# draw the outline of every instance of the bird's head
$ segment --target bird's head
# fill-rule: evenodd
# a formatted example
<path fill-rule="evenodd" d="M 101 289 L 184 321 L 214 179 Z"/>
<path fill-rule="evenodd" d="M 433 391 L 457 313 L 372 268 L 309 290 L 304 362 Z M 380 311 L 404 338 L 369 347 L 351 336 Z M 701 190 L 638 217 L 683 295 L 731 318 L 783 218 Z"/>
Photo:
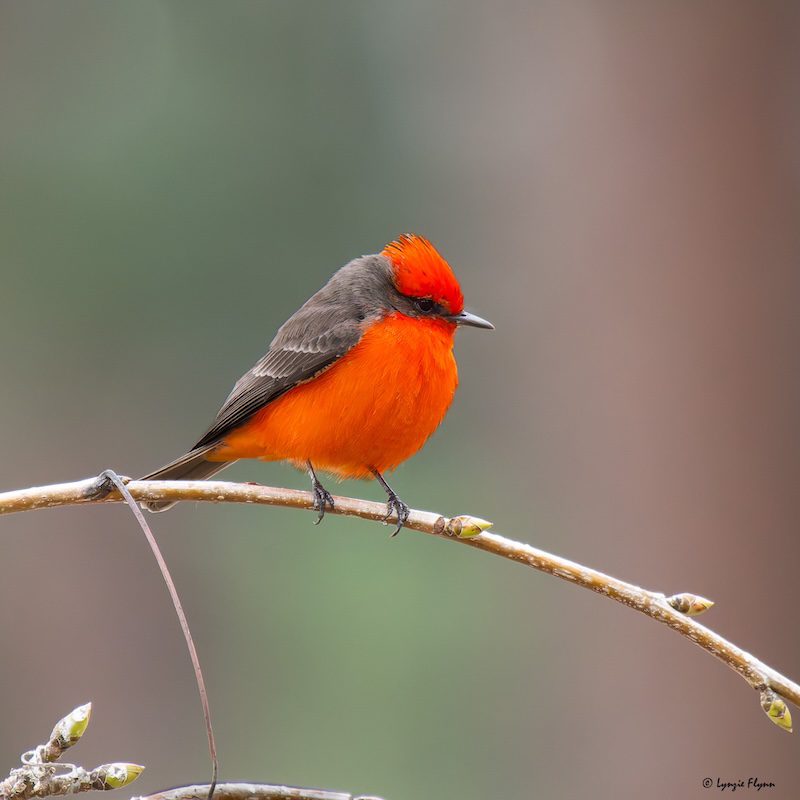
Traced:
<path fill-rule="evenodd" d="M 395 300 L 396 309 L 407 316 L 440 319 L 454 325 L 464 325 L 487 329 L 495 328 L 490 322 L 464 310 L 463 295 L 459 284 L 449 264 L 428 240 L 415 234 L 404 234 L 386 246 L 381 254 L 391 263 L 393 285 L 397 293 Z"/>

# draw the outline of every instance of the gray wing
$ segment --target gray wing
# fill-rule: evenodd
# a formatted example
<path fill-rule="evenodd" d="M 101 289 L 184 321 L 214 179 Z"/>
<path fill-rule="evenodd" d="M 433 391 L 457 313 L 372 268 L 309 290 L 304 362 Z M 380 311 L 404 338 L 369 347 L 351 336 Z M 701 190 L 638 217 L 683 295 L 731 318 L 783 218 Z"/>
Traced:
<path fill-rule="evenodd" d="M 309 380 L 330 367 L 351 349 L 361 339 L 363 316 L 353 313 L 352 307 L 320 302 L 314 297 L 282 326 L 266 354 L 237 382 L 208 431 L 197 443 L 193 450 L 206 447 L 220 440 L 229 432 L 242 424 L 257 411 L 299 384 Z"/>

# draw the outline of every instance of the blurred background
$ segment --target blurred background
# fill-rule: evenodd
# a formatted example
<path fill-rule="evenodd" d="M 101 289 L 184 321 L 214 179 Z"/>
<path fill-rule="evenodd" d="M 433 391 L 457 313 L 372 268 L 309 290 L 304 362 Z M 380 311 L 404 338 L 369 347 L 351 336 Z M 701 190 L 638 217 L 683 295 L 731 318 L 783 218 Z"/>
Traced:
<path fill-rule="evenodd" d="M 343 263 L 409 230 L 428 235 L 455 267 L 471 309 L 496 322 L 496 333 L 459 333 L 460 392 L 445 424 L 420 455 L 399 469 L 391 482 L 412 506 L 492 518 L 497 530 L 656 590 L 697 592 L 717 601 L 707 624 L 794 678 L 800 677 L 797 598 L 799 417 L 800 8 L 791 2 L 264 2 L 73 2 L 4 2 L 0 8 L 0 335 L 2 490 L 77 479 L 109 467 L 136 477 L 183 452 L 205 428 L 233 383 L 262 353 L 277 327 Z M 798 741 L 772 726 L 741 678 L 669 630 L 593 594 L 470 549 L 361 522 L 275 509 L 188 504 L 151 520 L 182 594 L 208 681 L 223 777 L 335 788 L 401 799 L 707 797 L 702 778 L 772 780 L 769 798 L 795 798 L 800 787 Z M 0 757 L 3 774 L 72 707 L 93 699 L 95 719 L 74 757 L 84 765 L 125 759 L 148 765 L 134 792 L 207 779 L 209 768 L 201 714 L 185 646 L 156 566 L 129 511 L 117 506 L 46 511 L 2 518 Z M 224 476 L 306 489 L 306 478 L 286 466 L 239 463 Z M 382 500 L 373 484 L 344 483 L 333 491 Z"/>

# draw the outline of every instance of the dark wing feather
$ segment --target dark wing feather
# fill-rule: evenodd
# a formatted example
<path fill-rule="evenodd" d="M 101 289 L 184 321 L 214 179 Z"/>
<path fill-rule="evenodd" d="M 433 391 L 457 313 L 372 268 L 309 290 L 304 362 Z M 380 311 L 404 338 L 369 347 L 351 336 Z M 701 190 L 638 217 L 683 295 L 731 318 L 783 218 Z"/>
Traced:
<path fill-rule="evenodd" d="M 282 326 L 266 354 L 238 382 L 218 413 L 214 423 L 193 449 L 202 448 L 219 441 L 229 432 L 242 424 L 258 410 L 299 384 L 311 379 L 331 366 L 344 355 L 359 341 L 362 331 L 362 317 L 349 305 L 320 302 L 319 298 L 313 298 Z"/>

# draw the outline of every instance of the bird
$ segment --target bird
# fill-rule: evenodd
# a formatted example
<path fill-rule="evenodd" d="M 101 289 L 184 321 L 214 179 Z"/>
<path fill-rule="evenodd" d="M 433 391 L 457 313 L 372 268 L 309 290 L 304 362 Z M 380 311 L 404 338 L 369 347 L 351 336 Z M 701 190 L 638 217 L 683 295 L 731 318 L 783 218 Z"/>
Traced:
<path fill-rule="evenodd" d="M 376 479 L 387 494 L 387 523 L 394 514 L 397 534 L 409 517 L 410 508 L 392 489 L 384 476 L 419 451 L 446 416 L 458 386 L 458 370 L 453 351 L 455 334 L 459 327 L 495 328 L 490 322 L 465 310 L 462 290 L 449 264 L 426 237 L 405 233 L 386 245 L 380 253 L 357 257 L 337 270 L 323 287 L 281 326 L 263 357 L 238 380 L 206 432 L 187 453 L 146 476 L 142 480 L 205 480 L 241 458 L 287 462 L 309 474 L 317 525 L 335 500 L 319 480 L 318 471 L 343 479 Z M 154 513 L 174 506 L 174 501 L 145 501 L 143 506 Z"/>

